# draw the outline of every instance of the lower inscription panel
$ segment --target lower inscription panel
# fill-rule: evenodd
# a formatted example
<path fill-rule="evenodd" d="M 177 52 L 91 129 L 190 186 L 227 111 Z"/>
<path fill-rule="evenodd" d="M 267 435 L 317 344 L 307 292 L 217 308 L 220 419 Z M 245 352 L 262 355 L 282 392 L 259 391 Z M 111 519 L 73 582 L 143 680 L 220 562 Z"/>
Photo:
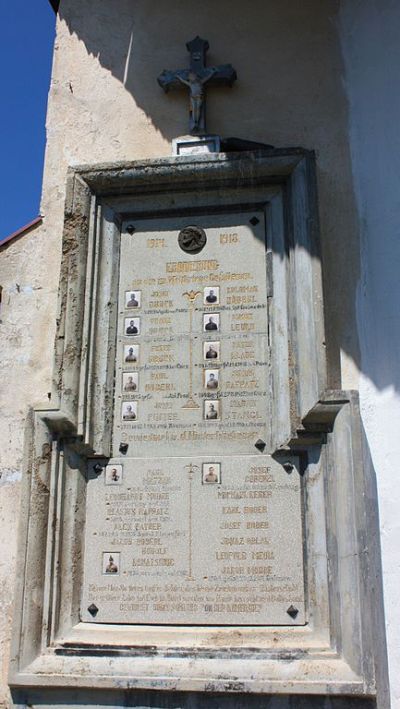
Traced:
<path fill-rule="evenodd" d="M 290 456 L 281 463 L 268 456 L 159 458 L 157 459 L 113 459 L 100 471 L 93 462 L 89 465 L 88 475 L 84 581 L 81 616 L 85 622 L 140 624 L 263 625 L 297 625 L 305 623 L 304 600 L 301 482 L 297 458 Z"/>

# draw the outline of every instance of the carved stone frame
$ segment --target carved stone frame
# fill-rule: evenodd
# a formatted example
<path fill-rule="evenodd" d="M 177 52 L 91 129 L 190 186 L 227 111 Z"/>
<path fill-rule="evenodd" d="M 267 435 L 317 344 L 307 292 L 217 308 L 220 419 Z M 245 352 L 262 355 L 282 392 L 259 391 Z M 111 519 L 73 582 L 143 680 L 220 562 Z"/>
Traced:
<path fill-rule="evenodd" d="M 69 172 L 67 189 L 54 374 L 53 409 L 31 411 L 27 434 L 20 532 L 18 582 L 10 678 L 11 687 L 53 687 L 119 690 L 123 688 L 194 691 L 350 695 L 375 695 L 373 636 L 380 630 L 370 619 L 380 595 L 367 580 L 377 562 L 368 541 L 376 514 L 371 481 L 364 472 L 361 428 L 356 394 L 326 391 L 322 285 L 313 153 L 298 149 L 181 157 L 125 164 L 84 167 Z M 111 408 L 116 324 L 117 281 L 120 233 L 132 219 L 151 213 L 160 217 L 222 208 L 265 208 L 268 237 L 267 261 L 273 288 L 269 299 L 274 380 L 273 431 L 266 451 L 276 455 L 299 454 L 303 462 L 306 586 L 308 624 L 303 627 L 195 627 L 128 626 L 85 624 L 79 618 L 85 514 L 85 474 L 88 458 L 107 459 L 110 455 Z"/>

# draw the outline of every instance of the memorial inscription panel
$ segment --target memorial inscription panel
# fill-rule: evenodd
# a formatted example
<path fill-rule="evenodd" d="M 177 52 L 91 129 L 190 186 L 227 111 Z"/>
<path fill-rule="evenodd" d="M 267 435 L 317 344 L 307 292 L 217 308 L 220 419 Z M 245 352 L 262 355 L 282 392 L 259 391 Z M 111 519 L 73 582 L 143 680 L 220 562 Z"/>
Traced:
<path fill-rule="evenodd" d="M 146 624 L 292 625 L 305 623 L 303 564 L 302 500 L 298 459 L 284 458 L 293 464 L 285 467 L 269 455 L 256 454 L 256 442 L 267 448 L 270 437 L 270 405 L 273 388 L 270 367 L 269 312 L 270 286 L 268 282 L 264 214 L 260 211 L 159 220 L 133 221 L 124 225 L 121 236 L 118 317 L 112 450 L 113 456 L 100 472 L 90 463 L 88 477 L 84 583 L 81 616 L 86 622 Z"/>
<path fill-rule="evenodd" d="M 128 443 L 134 456 L 175 455 L 178 447 L 180 455 L 206 454 L 221 451 L 221 446 L 228 446 L 231 454 L 249 453 L 259 438 L 268 442 L 269 432 L 270 371 L 269 364 L 266 252 L 263 213 L 224 215 L 199 217 L 194 222 L 205 234 L 206 242 L 198 253 L 186 252 L 180 234 L 186 231 L 187 247 L 192 248 L 187 220 L 173 220 L 173 229 L 166 224 L 160 232 L 160 221 L 135 228 L 133 234 L 123 233 L 121 239 L 119 312 L 113 444 L 117 452 L 121 441 Z M 129 376 L 137 379 L 136 389 L 126 388 Z M 195 239 L 196 231 L 193 237 L 195 251 L 198 244 Z"/>
<path fill-rule="evenodd" d="M 304 623 L 304 605 L 300 476 L 295 468 L 290 474 L 270 456 L 256 456 L 119 460 L 108 465 L 98 478 L 89 480 L 85 584 L 83 620 L 99 622 L 254 625 L 283 625 Z M 98 610 L 94 619 L 87 609 L 92 603 Z M 298 611 L 294 619 L 287 612 L 291 606 Z"/>

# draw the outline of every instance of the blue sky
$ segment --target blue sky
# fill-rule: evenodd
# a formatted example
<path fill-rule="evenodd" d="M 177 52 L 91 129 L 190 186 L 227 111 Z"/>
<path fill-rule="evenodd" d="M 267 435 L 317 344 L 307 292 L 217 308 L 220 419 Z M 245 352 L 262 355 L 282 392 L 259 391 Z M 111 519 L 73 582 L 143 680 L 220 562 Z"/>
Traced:
<path fill-rule="evenodd" d="M 0 60 L 3 98 L 0 119 L 1 163 L 2 163 L 0 213 L 0 241 L 36 217 L 39 211 L 45 141 L 45 123 L 47 98 L 49 87 L 55 27 L 55 14 L 47 0 L 0 0 Z"/>

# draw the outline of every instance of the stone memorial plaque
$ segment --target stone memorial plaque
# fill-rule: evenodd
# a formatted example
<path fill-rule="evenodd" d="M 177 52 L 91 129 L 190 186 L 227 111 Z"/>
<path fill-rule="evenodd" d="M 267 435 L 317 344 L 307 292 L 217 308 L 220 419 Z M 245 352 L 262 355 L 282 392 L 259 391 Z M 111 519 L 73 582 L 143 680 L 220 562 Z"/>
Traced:
<path fill-rule="evenodd" d="M 98 474 L 90 467 L 87 494 L 86 555 L 82 615 L 83 621 L 105 623 L 256 625 L 292 625 L 305 623 L 304 598 L 301 483 L 297 458 L 285 458 L 285 467 L 269 456 L 222 456 L 125 459 L 114 459 Z"/>
<path fill-rule="evenodd" d="M 133 692 L 174 691 L 226 697 L 245 691 L 261 697 L 291 695 L 310 703 L 312 696 L 372 697 L 376 689 L 372 643 L 379 635 L 369 621 L 380 598 L 370 594 L 365 573 L 380 561 L 365 552 L 369 521 L 375 516 L 368 475 L 364 475 L 357 393 L 326 389 L 322 286 L 318 257 L 314 156 L 311 151 L 281 149 L 229 155 L 142 161 L 120 166 L 93 166 L 70 172 L 68 180 L 51 407 L 34 409 L 27 419 L 18 574 L 10 676 L 13 697 L 34 698 L 90 698 L 96 686 L 112 706 Z"/>
<path fill-rule="evenodd" d="M 114 455 L 118 454 L 121 442 L 129 445 L 128 456 L 154 456 L 220 454 L 226 448 L 230 454 L 251 454 L 258 438 L 268 443 L 270 436 L 270 369 L 269 358 L 265 226 L 263 213 L 245 213 L 145 221 L 127 222 L 122 229 L 119 283 L 119 305 L 113 442 Z"/>
<path fill-rule="evenodd" d="M 268 320 L 268 292 L 264 214 L 260 211 L 158 220 L 143 220 L 124 224 L 121 236 L 113 437 L 113 457 L 99 475 L 92 466 L 88 476 L 85 579 L 81 618 L 90 622 L 139 624 L 291 625 L 304 623 L 303 544 L 300 476 L 296 467 L 288 471 L 269 455 L 260 455 L 270 440 L 270 354 Z"/>

